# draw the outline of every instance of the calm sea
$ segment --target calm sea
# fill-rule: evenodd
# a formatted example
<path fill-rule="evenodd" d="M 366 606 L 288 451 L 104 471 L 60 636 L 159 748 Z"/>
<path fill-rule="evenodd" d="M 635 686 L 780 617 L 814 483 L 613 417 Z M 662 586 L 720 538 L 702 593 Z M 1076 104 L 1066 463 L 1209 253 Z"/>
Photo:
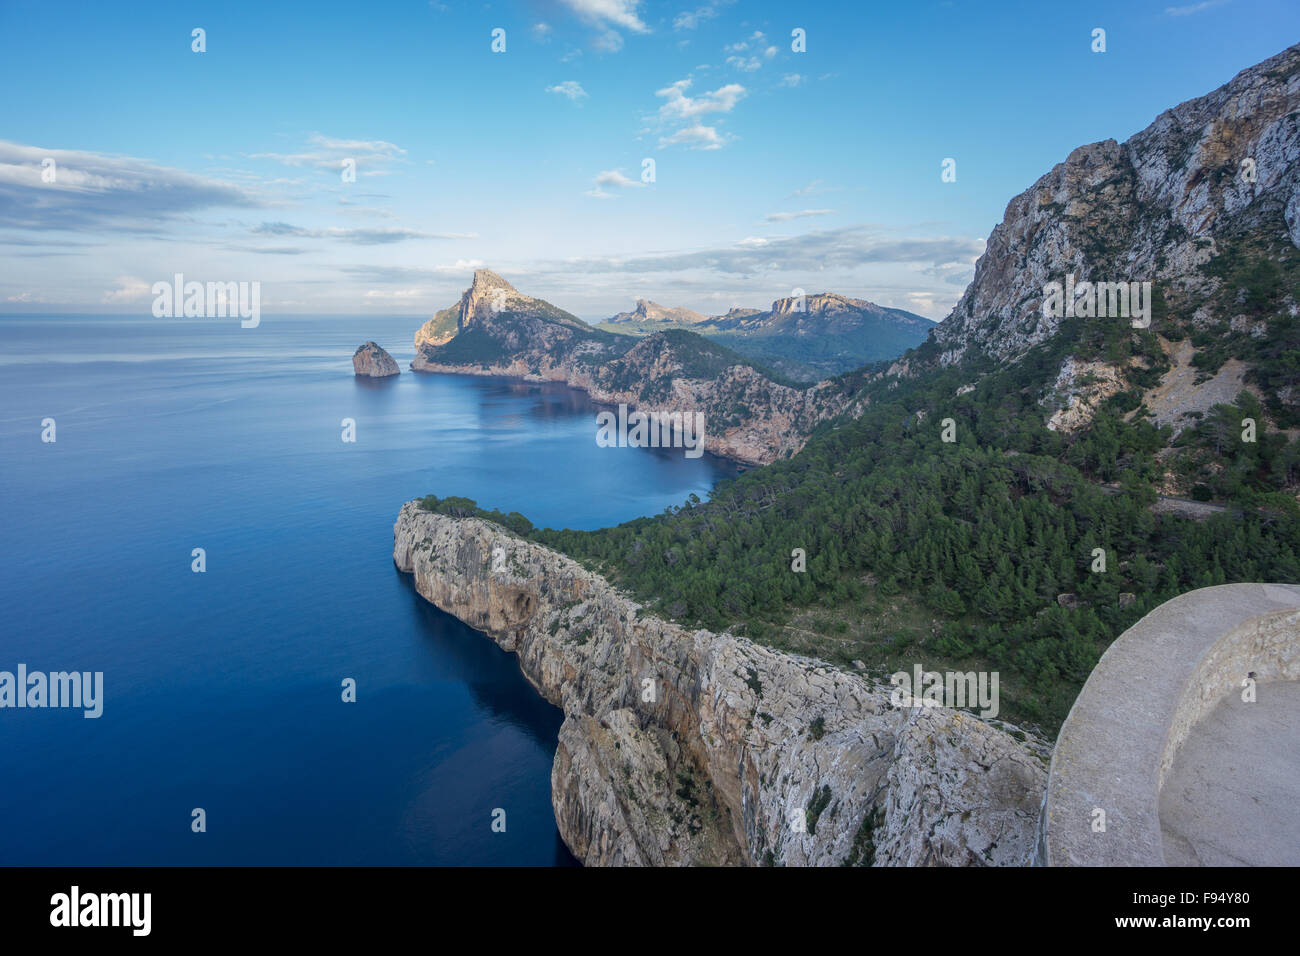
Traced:
<path fill-rule="evenodd" d="M 86 720 L 78 710 L 0 709 L 0 864 L 571 864 L 552 819 L 548 778 L 561 714 L 530 689 L 511 654 L 424 602 L 391 563 L 392 527 L 401 503 L 427 493 L 463 495 L 547 525 L 590 529 L 663 510 L 735 471 L 711 456 L 689 461 L 680 451 L 598 448 L 592 404 L 571 389 L 408 372 L 417 318 L 264 318 L 257 329 L 241 329 L 237 320 L 0 316 L 0 671 L 103 671 L 103 716 Z M 367 338 L 390 350 L 404 371 L 396 381 L 355 380 L 350 355 Z M 342 679 L 356 679 L 357 703 L 341 701 Z M 206 550 L 206 574 L 190 570 L 195 547 Z M 356 443 L 341 441 L 344 418 L 356 420 Z M 190 829 L 195 807 L 206 812 L 206 833 Z M 41 442 L 45 418 L 56 420 L 56 442 Z M 497 808 L 505 810 L 506 833 L 492 832 Z"/>

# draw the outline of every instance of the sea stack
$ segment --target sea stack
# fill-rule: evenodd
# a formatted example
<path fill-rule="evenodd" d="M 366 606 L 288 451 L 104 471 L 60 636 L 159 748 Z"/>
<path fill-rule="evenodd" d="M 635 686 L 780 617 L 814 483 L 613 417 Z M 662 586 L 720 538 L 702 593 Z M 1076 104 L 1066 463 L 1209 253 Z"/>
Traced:
<path fill-rule="evenodd" d="M 353 357 L 355 375 L 375 378 L 386 377 L 400 374 L 400 370 L 394 359 L 381 347 L 372 341 L 367 341 L 356 350 Z"/>

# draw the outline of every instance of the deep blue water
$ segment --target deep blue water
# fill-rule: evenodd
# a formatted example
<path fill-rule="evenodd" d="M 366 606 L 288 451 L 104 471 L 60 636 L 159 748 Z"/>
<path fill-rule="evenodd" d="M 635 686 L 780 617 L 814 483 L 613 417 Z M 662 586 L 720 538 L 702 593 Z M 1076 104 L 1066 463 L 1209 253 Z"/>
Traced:
<path fill-rule="evenodd" d="M 237 320 L 162 320 L 101 317 L 0 317 L 0 669 L 104 671 L 104 716 L 86 720 L 78 710 L 0 708 L 0 864 L 571 864 L 558 837 L 549 800 L 549 774 L 561 715 L 526 684 L 512 655 L 422 600 L 391 561 L 392 525 L 402 502 L 427 493 L 464 495 L 548 525 L 592 528 L 663 510 L 735 471 L 715 458 L 686 459 L 680 451 L 596 447 L 593 405 L 571 389 L 408 372 L 414 318 L 263 319 L 257 329 L 241 329 Z M 367 338 L 386 346 L 405 371 L 396 381 L 368 382 L 352 376 L 351 352 Z M 57 442 L 41 443 L 41 419 L 56 419 Z M 207 572 L 191 572 L 191 549 L 206 549 Z M 358 702 L 341 701 L 341 680 L 357 680 Z M 340 440 L 345 416 L 357 420 L 357 443 Z M 206 810 L 207 833 L 191 832 L 191 810 Z M 490 829 L 495 808 L 506 810 L 506 833 Z"/>

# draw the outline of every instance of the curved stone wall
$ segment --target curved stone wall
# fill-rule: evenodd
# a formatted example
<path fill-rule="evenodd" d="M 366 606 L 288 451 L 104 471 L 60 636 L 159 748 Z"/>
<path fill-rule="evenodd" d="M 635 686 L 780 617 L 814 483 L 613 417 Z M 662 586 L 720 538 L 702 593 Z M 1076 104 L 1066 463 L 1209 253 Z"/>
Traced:
<path fill-rule="evenodd" d="M 1159 810 L 1161 789 L 1180 747 L 1201 719 L 1231 693 L 1239 693 L 1247 676 L 1258 682 L 1300 679 L 1300 586 L 1273 584 L 1233 584 L 1194 590 L 1158 607 L 1121 635 L 1101 658 L 1073 706 L 1055 745 L 1041 818 L 1036 863 L 1040 865 L 1165 865 Z M 1099 811 L 1104 811 L 1104 829 L 1098 829 Z"/>

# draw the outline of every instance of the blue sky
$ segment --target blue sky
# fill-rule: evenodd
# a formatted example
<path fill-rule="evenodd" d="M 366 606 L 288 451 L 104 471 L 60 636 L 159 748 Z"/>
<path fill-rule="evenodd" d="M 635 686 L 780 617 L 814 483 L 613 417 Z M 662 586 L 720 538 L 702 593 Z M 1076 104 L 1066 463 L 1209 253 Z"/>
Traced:
<path fill-rule="evenodd" d="M 592 0 L 539 2 L 63 3 L 2 0 L 0 27 L 0 311 L 149 312 L 151 284 L 182 271 L 187 279 L 262 282 L 262 313 L 429 313 L 453 302 L 478 266 L 494 268 L 521 289 L 593 320 L 630 307 L 637 296 L 714 314 L 736 305 L 764 307 L 795 289 L 837 291 L 942 319 L 968 283 L 985 238 L 1012 199 L 1080 144 L 1136 133 L 1166 108 L 1209 91 L 1300 38 L 1300 5 L 1290 0 L 824 3 Z M 1106 30 L 1106 53 L 1092 53 L 1092 30 Z M 206 53 L 190 50 L 195 27 L 206 30 Z M 956 160 L 956 182 L 941 182 L 943 159 Z M 356 182 L 342 182 L 343 160 L 356 160 Z M 807 52 L 792 51 L 793 29 L 805 30 Z M 55 159 L 55 183 L 40 180 L 46 157 Z M 505 53 L 490 49 L 496 28 L 505 30 Z M 641 182 L 644 160 L 655 161 L 655 182 Z"/>

